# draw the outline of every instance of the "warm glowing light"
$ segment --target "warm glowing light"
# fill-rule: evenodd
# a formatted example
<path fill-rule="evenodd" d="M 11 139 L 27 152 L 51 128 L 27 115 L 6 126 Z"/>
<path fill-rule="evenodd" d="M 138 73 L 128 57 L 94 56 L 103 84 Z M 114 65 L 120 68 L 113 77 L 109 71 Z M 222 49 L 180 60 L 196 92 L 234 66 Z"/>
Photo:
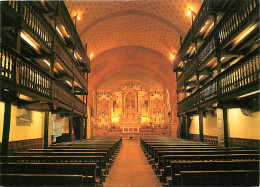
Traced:
<path fill-rule="evenodd" d="M 208 23 L 208 20 L 201 29 L 200 32 L 201 34 L 203 32 L 205 28 Z"/>
<path fill-rule="evenodd" d="M 56 29 L 58 33 L 59 33 L 62 38 L 63 38 L 63 35 L 57 26 L 56 25 Z"/>
<path fill-rule="evenodd" d="M 25 32 L 24 31 L 20 33 L 21 38 L 25 40 L 25 41 L 35 49 L 38 51 L 39 49 L 39 44 L 34 40 Z"/>
<path fill-rule="evenodd" d="M 48 66 L 50 67 L 50 62 L 48 60 L 44 59 L 43 60 L 47 65 Z"/>
<path fill-rule="evenodd" d="M 221 57 L 221 61 L 225 59 L 227 57 Z"/>
<path fill-rule="evenodd" d="M 188 13 L 187 11 L 187 16 L 190 16 L 191 14 L 195 14 L 193 9 L 191 8 L 190 7 Z"/>
<path fill-rule="evenodd" d="M 171 52 L 170 56 L 171 60 L 174 60 L 175 58 L 175 54 L 172 54 Z"/>
<path fill-rule="evenodd" d="M 252 25 L 251 27 L 249 27 L 242 32 L 235 40 L 234 45 L 237 45 L 239 43 L 250 33 L 257 27 L 258 27 L 258 24 L 256 24 Z"/>
<path fill-rule="evenodd" d="M 65 82 L 70 86 L 72 86 L 72 83 L 70 81 L 66 80 Z"/>
<path fill-rule="evenodd" d="M 77 20 L 80 21 L 81 20 L 80 16 L 77 16 Z"/>
<path fill-rule="evenodd" d="M 259 90 L 246 94 L 236 97 L 238 98 L 242 98 L 256 94 L 260 93 L 260 90 Z"/>
<path fill-rule="evenodd" d="M 94 55 L 92 52 L 89 57 L 91 58 L 89 59 L 92 59 Z"/>
<path fill-rule="evenodd" d="M 56 61 L 57 68 L 61 70 L 64 70 L 62 66 L 57 62 Z"/>
<path fill-rule="evenodd" d="M 19 96 L 20 99 L 28 101 L 33 101 L 33 97 L 32 99 L 31 97 L 21 94 Z"/>
<path fill-rule="evenodd" d="M 120 117 L 112 117 L 112 122 L 116 123 L 119 122 Z"/>

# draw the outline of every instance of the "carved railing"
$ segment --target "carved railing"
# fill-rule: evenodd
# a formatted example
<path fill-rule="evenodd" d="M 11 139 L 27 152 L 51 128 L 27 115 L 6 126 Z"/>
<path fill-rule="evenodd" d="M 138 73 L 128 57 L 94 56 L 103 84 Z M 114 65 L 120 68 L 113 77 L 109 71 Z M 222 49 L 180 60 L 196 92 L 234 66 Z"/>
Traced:
<path fill-rule="evenodd" d="M 209 15 L 210 15 L 213 9 L 214 3 L 214 1 L 210 0 L 205 0 L 202 5 L 195 19 L 194 20 L 192 25 L 190 29 L 186 35 L 180 48 L 178 52 L 178 54 L 180 57 L 181 59 L 183 56 L 183 54 L 187 49 L 192 42 L 194 36 L 198 31 L 202 25 L 205 21 L 208 16 Z M 178 64 L 177 63 L 175 67 L 177 67 Z"/>
<path fill-rule="evenodd" d="M 16 1 L 8 1 L 4 3 L 8 5 L 11 8 L 20 15 L 24 22 L 40 39 L 45 43 L 47 47 L 51 48 L 52 46 L 53 34 L 50 28 L 51 27 L 46 19 L 40 14 L 38 10 L 33 7 L 31 2 L 22 1 L 24 2 Z"/>
<path fill-rule="evenodd" d="M 235 2 L 235 8 L 227 12 L 224 17 L 220 22 L 213 32 L 208 36 L 206 40 L 201 47 L 200 47 L 198 52 L 191 61 L 190 64 L 180 76 L 177 84 L 179 88 L 183 85 L 186 80 L 190 78 L 191 73 L 189 73 L 193 70 L 189 67 L 194 67 L 198 62 L 198 67 L 200 67 L 214 50 L 216 49 L 216 43 L 215 41 L 217 40 L 219 44 L 218 45 L 222 45 L 225 41 L 229 40 L 233 33 L 241 26 L 245 23 L 248 22 L 249 17 L 255 12 L 259 6 L 259 2 L 256 0 L 246 0 L 244 1 L 239 1 Z M 198 61 L 197 63 L 196 61 L 196 56 Z M 215 39 L 215 36 L 219 38 Z"/>
<path fill-rule="evenodd" d="M 259 47 L 251 53 L 232 66 L 227 69 L 221 73 L 201 88 L 195 92 L 178 103 L 178 112 L 182 112 L 197 107 L 202 104 L 206 103 L 213 99 L 220 99 L 225 95 L 237 92 L 244 88 L 249 87 L 255 85 L 259 85 L 259 56 Z"/>
<path fill-rule="evenodd" d="M 243 88 L 256 83 L 259 81 L 259 52 L 257 48 L 251 55 L 250 55 L 244 58 L 238 63 L 227 69 L 224 74 L 221 74 L 219 78 L 220 94 L 222 95 L 237 91 L 238 90 L 243 89 Z"/>
<path fill-rule="evenodd" d="M 54 92 L 54 99 L 68 106 L 69 107 L 74 108 L 83 113 L 87 112 L 86 111 L 86 104 L 74 95 L 70 90 L 36 64 L 32 62 L 10 47 L 6 43 L 1 42 L 0 53 L 1 51 L 0 57 L 1 67 L 0 71 L 1 77 L 0 81 L 1 81 L 0 85 L 5 82 L 14 85 L 19 91 L 19 88 L 26 88 L 26 91 L 31 91 L 40 95 L 40 96 L 44 96 L 51 100 L 52 94 L 52 88 Z"/>
<path fill-rule="evenodd" d="M 55 99 L 59 101 L 64 104 L 68 105 L 69 107 L 73 107 L 73 98 L 75 97 L 71 91 L 59 82 L 57 81 L 55 81 L 53 85 L 54 93 L 54 99 Z"/>
<path fill-rule="evenodd" d="M 189 77 L 196 72 L 196 67 L 197 69 L 196 63 L 193 62 L 195 61 L 192 61 L 188 63 L 190 64 L 185 67 L 185 71 L 181 74 L 177 82 L 177 85 L 178 89 L 182 87 L 187 79 Z"/>
<path fill-rule="evenodd" d="M 215 50 L 215 46 L 214 37 L 204 46 L 204 44 L 200 49 L 201 52 L 198 53 L 198 66 L 200 66 L 211 53 Z"/>
<path fill-rule="evenodd" d="M 17 56 L 15 55 L 9 50 L 5 48 L 4 47 L 2 43 L 1 44 L 1 61 L 0 69 L 1 79 L 4 79 L 14 83 L 16 82 L 16 62 Z"/>
<path fill-rule="evenodd" d="M 59 12 L 64 21 L 67 27 L 71 32 L 72 37 L 75 42 L 76 46 L 77 47 L 82 58 L 88 61 L 88 62 L 90 61 L 86 54 L 85 48 L 84 47 L 79 36 L 75 26 L 71 19 L 70 15 L 68 11 L 64 2 L 60 2 L 60 7 L 59 7 L 60 12 Z"/>
<path fill-rule="evenodd" d="M 68 67 L 72 72 L 73 68 L 73 60 L 71 56 L 68 52 L 67 50 L 58 37 L 55 37 L 55 39 L 53 51 L 56 52 L 60 59 L 62 59 L 62 60 Z"/>
<path fill-rule="evenodd" d="M 32 2 L 31 2 L 8 1 L 4 3 L 6 4 L 13 9 L 19 14 L 22 15 L 23 20 L 36 35 L 41 38 L 44 43 L 51 49 L 53 46 L 53 49 L 69 68 L 71 70 L 73 70 L 73 63 L 77 64 L 75 60 L 73 58 L 73 54 L 69 51 L 68 50 L 63 42 L 59 37 L 54 29 L 40 12 L 33 4 Z M 85 85 L 86 81 L 84 81 L 84 78 L 82 73 L 81 73 L 78 68 L 76 73 L 78 77 L 79 75 L 79 80 L 82 81 L 82 84 Z M 66 20 L 72 22 L 70 17 Z M 74 26 L 73 31 L 77 33 Z M 79 44 L 83 45 L 82 44 L 81 41 Z M 53 44 L 53 40 L 54 38 L 54 42 Z"/>
<path fill-rule="evenodd" d="M 1 78 L 8 79 L 12 81 L 12 83 L 33 91 L 38 93 L 39 94 L 49 97 L 51 97 L 51 84 L 52 78 L 50 75 L 37 65 L 33 63 L 27 59 L 7 45 L 5 43 L 1 42 Z"/>
<path fill-rule="evenodd" d="M 239 1 L 235 2 L 238 4 L 234 7 L 234 9 L 229 10 L 225 15 L 221 24 L 220 23 L 221 28 L 218 29 L 218 41 L 220 45 L 222 44 L 229 39 L 230 36 L 242 25 L 246 22 L 248 17 L 256 10 L 259 8 L 259 1 L 257 0 L 242 0 L 244 1 Z"/>
<path fill-rule="evenodd" d="M 88 86 L 88 84 L 86 80 L 79 69 L 78 66 L 74 66 L 74 73 L 77 78 L 79 81 L 83 86 L 83 87 L 87 88 Z"/>
<path fill-rule="evenodd" d="M 74 109 L 75 109 L 83 113 L 84 113 L 88 112 L 86 111 L 87 109 L 86 105 L 87 106 L 84 102 L 79 99 L 80 98 L 75 97 L 74 100 L 74 104 L 73 105 Z"/>

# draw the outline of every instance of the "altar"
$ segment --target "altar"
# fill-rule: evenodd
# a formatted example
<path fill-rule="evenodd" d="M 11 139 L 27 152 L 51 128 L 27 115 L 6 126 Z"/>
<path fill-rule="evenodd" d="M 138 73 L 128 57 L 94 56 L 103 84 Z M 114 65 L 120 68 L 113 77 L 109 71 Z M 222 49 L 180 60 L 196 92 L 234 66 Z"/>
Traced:
<path fill-rule="evenodd" d="M 125 133 L 130 133 L 139 132 L 139 123 L 133 122 L 126 122 L 128 123 L 123 123 L 122 126 L 122 132 Z"/>

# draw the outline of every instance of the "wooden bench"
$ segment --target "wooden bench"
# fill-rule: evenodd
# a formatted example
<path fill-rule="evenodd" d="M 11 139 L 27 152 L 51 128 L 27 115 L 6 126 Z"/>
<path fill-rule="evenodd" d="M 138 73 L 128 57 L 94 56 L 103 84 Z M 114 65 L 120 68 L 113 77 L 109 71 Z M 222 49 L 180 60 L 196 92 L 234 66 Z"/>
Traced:
<path fill-rule="evenodd" d="M 260 155 L 260 154 L 214 154 L 210 155 L 163 155 L 162 158 L 163 162 L 158 163 L 161 165 L 157 167 L 157 174 L 162 175 L 161 177 L 164 178 L 164 171 L 165 171 L 171 168 L 170 162 L 173 161 L 211 161 L 220 160 L 218 161 L 225 160 L 258 160 Z M 159 163 L 163 163 L 164 164 L 161 164 Z"/>
<path fill-rule="evenodd" d="M 231 160 L 229 161 L 171 161 L 171 171 L 170 178 L 168 178 L 166 174 L 165 179 L 164 177 L 163 182 L 167 182 L 170 181 L 170 186 L 179 186 L 180 184 L 180 175 L 179 175 L 181 171 L 192 171 L 221 170 L 259 170 L 259 166 L 260 162 L 259 160 Z M 166 181 L 167 177 L 169 180 Z"/>
<path fill-rule="evenodd" d="M 40 174 L 0 174 L 0 185 L 3 186 L 82 186 L 85 177 L 81 175 L 60 175 Z"/>
<path fill-rule="evenodd" d="M 228 148 L 222 147 L 211 147 L 207 148 L 203 147 L 194 147 L 196 148 L 192 147 L 172 148 L 167 148 L 157 147 L 155 148 L 151 148 L 151 152 L 152 151 L 148 156 L 149 159 L 153 159 L 157 156 L 157 152 L 162 151 L 188 151 L 186 152 L 191 151 L 209 151 L 226 150 L 242 150 L 242 148 L 240 147 L 232 147 Z"/>
<path fill-rule="evenodd" d="M 56 149 L 52 148 L 54 149 L 29 149 L 26 151 L 33 152 L 106 152 L 107 154 L 107 156 L 109 161 L 109 165 L 111 168 L 111 164 L 114 162 L 115 159 L 111 152 L 109 148 L 92 149 L 72 149 L 74 148 L 68 149 Z"/>
<path fill-rule="evenodd" d="M 84 176 L 82 185 L 87 186 L 95 186 L 96 184 L 96 164 L 94 163 L 0 163 L 1 173 L 4 174 L 48 174 L 77 175 L 82 175 Z"/>
<path fill-rule="evenodd" d="M 0 156 L 0 162 L 4 163 L 13 162 L 21 162 L 25 163 L 28 162 L 47 163 L 96 163 L 97 167 L 96 168 L 96 174 L 103 182 L 105 179 L 105 168 L 101 167 L 103 166 L 104 159 L 103 156 Z"/>
<path fill-rule="evenodd" d="M 180 181 L 180 186 L 259 186 L 259 170 L 231 170 L 227 171 L 181 171 L 180 175 L 181 183 Z"/>
<path fill-rule="evenodd" d="M 159 169 L 163 169 L 163 156 L 166 155 L 214 155 L 235 154 L 259 154 L 259 151 L 257 150 L 217 150 L 215 151 L 158 151 L 156 156 L 155 157 L 155 163 L 159 163 Z"/>

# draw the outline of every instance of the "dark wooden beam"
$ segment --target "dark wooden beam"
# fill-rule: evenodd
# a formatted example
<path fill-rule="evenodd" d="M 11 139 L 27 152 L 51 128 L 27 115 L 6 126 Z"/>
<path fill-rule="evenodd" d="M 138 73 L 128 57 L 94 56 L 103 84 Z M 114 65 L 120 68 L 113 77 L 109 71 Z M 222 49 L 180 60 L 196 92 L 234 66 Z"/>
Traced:
<path fill-rule="evenodd" d="M 204 142 L 204 138 L 203 127 L 203 111 L 199 111 L 199 129 L 200 141 L 203 142 Z"/>
<path fill-rule="evenodd" d="M 11 115 L 11 101 L 6 101 L 5 103 L 4 118 L 3 131 L 2 138 L 1 155 L 7 155 L 8 153 L 8 149 L 9 139 L 10 131 Z"/>
<path fill-rule="evenodd" d="M 50 111 L 51 109 L 50 105 L 46 103 L 28 103 L 30 104 L 20 105 L 19 104 L 18 108 L 23 108 L 27 110 L 31 110 L 42 111 Z"/>
<path fill-rule="evenodd" d="M 214 73 L 208 70 L 204 70 L 206 69 L 199 71 L 198 74 L 201 75 L 212 75 Z"/>
<path fill-rule="evenodd" d="M 228 124 L 227 113 L 227 109 L 225 108 L 223 108 L 223 118 L 224 122 L 223 120 L 224 126 L 224 145 L 225 147 L 229 147 L 229 132 L 228 128 L 229 130 Z"/>
<path fill-rule="evenodd" d="M 49 137 L 48 139 L 49 136 L 49 111 L 46 111 L 44 114 L 44 148 L 47 148 L 48 146 Z"/>

